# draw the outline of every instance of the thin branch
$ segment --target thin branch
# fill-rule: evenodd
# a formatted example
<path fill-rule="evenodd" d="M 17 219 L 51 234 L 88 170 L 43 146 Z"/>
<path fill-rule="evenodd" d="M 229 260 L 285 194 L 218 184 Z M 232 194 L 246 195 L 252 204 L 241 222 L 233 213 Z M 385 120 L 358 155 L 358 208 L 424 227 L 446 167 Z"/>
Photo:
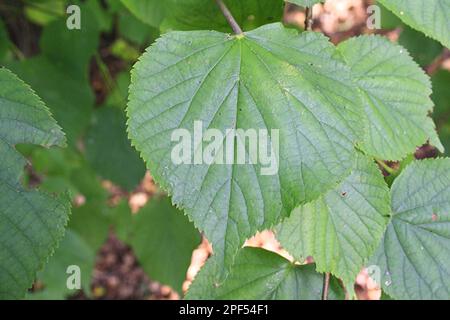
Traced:
<path fill-rule="evenodd" d="M 235 34 L 239 35 L 243 34 L 243 32 L 241 28 L 236 21 L 227 7 L 222 0 L 216 0 L 216 2 L 223 14 L 229 24 L 233 30 Z"/>
<path fill-rule="evenodd" d="M 312 30 L 313 20 L 313 11 L 312 7 L 306 7 L 305 12 L 305 30 L 310 31 Z"/>
<path fill-rule="evenodd" d="M 322 300 L 328 300 L 328 296 L 330 281 L 330 273 L 328 272 L 324 274 L 323 291 Z"/>
<path fill-rule="evenodd" d="M 432 75 L 438 71 L 442 64 L 446 59 L 450 58 L 450 50 L 446 48 L 444 48 L 441 54 L 435 58 L 433 62 L 428 66 L 425 69 L 428 75 Z"/>

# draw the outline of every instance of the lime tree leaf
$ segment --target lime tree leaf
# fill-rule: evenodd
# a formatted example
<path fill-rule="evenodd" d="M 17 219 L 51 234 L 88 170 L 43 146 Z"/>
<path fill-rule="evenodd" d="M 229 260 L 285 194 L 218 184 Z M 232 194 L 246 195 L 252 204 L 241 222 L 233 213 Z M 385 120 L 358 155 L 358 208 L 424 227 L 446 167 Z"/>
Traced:
<path fill-rule="evenodd" d="M 86 152 L 87 160 L 100 176 L 111 181 L 127 190 L 131 190 L 136 187 L 143 178 L 146 170 L 144 163 L 141 159 L 136 151 L 132 148 L 127 136 L 126 129 L 126 118 L 123 110 L 113 107 L 103 107 L 93 113 L 92 124 L 85 138 Z"/>
<path fill-rule="evenodd" d="M 42 182 L 39 187 L 49 192 L 55 193 L 59 190 L 66 189 L 70 190 L 75 195 L 79 194 L 84 196 L 86 202 L 96 201 L 101 202 L 106 202 L 108 198 L 108 194 L 102 186 L 100 181 L 97 177 L 95 171 L 89 166 L 84 158 L 80 153 L 73 149 L 47 149 L 36 147 L 24 154 L 33 162 L 33 168 L 38 175 L 42 176 Z"/>
<path fill-rule="evenodd" d="M 444 147 L 446 151 L 445 153 L 447 156 L 450 155 L 450 120 L 448 123 L 439 128 L 439 134 L 443 142 Z"/>
<path fill-rule="evenodd" d="M 166 12 L 166 17 L 161 26 L 161 31 L 180 30 L 214 30 L 228 32 L 232 31 L 230 27 L 219 8 L 215 0 L 165 0 Z M 238 0 L 224 0 L 224 2 L 238 23 L 245 32 L 265 24 L 280 21 L 282 18 L 284 4 L 283 0 L 248 0 L 244 1 Z"/>
<path fill-rule="evenodd" d="M 73 207 L 71 218 L 68 227 L 82 237 L 92 250 L 97 251 L 103 245 L 107 238 L 112 221 L 111 219 L 112 209 L 107 206 L 105 202 L 95 201 L 91 201 L 79 207 Z"/>
<path fill-rule="evenodd" d="M 277 238 L 285 249 L 300 261 L 304 261 L 308 256 L 312 256 L 317 266 L 317 272 L 329 272 L 342 279 L 350 294 L 354 294 L 353 287 L 356 277 L 377 248 L 385 230 L 390 213 L 390 199 L 389 190 L 380 171 L 372 160 L 361 154 L 352 173 L 336 188 L 317 200 L 295 209 L 289 218 L 282 223 L 277 229 Z"/>
<path fill-rule="evenodd" d="M 417 161 L 408 166 L 394 182 L 391 190 L 393 216 L 380 246 L 369 264 L 379 266 L 381 270 L 381 284 L 384 291 L 395 299 L 425 299 L 450 299 L 450 159 L 446 158 Z"/>
<path fill-rule="evenodd" d="M 258 230 L 269 228 L 286 216 L 299 204 L 316 198 L 339 183 L 348 173 L 356 155 L 353 145 L 362 133 L 362 124 L 358 99 L 347 66 L 334 58 L 335 48 L 323 35 L 311 32 L 299 34 L 294 30 L 285 28 L 280 24 L 271 24 L 237 37 L 213 31 L 174 32 L 164 35 L 142 57 L 133 70 L 129 104 L 127 110 L 129 135 L 134 145 L 141 154 L 156 181 L 173 196 L 174 204 L 185 209 L 188 215 L 213 244 L 215 254 L 221 255 L 222 265 L 230 265 L 235 254 L 247 237 L 251 236 Z M 279 140 L 279 151 L 273 153 L 279 164 L 278 169 L 266 175 L 261 174 L 264 167 L 261 163 L 245 164 L 175 164 L 170 157 L 175 143 L 171 141 L 172 131 L 183 128 L 193 135 L 194 122 L 201 120 L 204 129 L 213 128 L 225 134 L 227 129 L 266 130 L 269 136 L 268 148 L 275 150 L 274 144 Z M 196 143 L 195 151 L 201 147 Z M 202 142 L 202 148 L 209 144 Z"/>
<path fill-rule="evenodd" d="M 37 271 L 41 269 L 56 247 L 63 235 L 70 211 L 70 202 L 67 195 L 53 196 L 33 190 L 26 190 L 22 184 L 21 179 L 26 160 L 14 148 L 16 144 L 25 143 L 36 144 L 48 147 L 65 145 L 65 138 L 61 129 L 51 117 L 49 110 L 27 85 L 7 69 L 1 67 L 0 72 L 0 204 L 0 299 L 22 298 L 33 282 Z"/>
<path fill-rule="evenodd" d="M 449 88 L 450 84 L 450 72 L 446 70 L 440 70 L 432 76 L 433 93 L 432 98 L 436 106 L 434 111 L 433 116 L 437 124 L 439 136 L 444 146 L 446 153 L 446 155 L 450 155 L 450 92 Z"/>
<path fill-rule="evenodd" d="M 380 9 L 381 25 L 382 30 L 383 29 L 394 29 L 400 26 L 404 25 L 400 19 L 394 14 L 393 13 L 378 2 L 377 3 Z"/>
<path fill-rule="evenodd" d="M 118 30 L 121 36 L 126 39 L 137 45 L 149 44 L 158 36 L 159 30 L 144 23 L 134 15 L 126 10 L 122 10 L 119 12 L 118 25 Z"/>
<path fill-rule="evenodd" d="M 181 292 L 183 283 L 186 277 L 186 273 L 191 261 L 192 252 L 200 243 L 200 235 L 184 214 L 172 206 L 168 198 L 159 199 L 154 198 L 133 217 L 132 224 L 124 241 L 131 246 L 141 266 L 148 275 L 152 279 L 171 286 L 176 291 Z"/>
<path fill-rule="evenodd" d="M 130 83 L 130 70 L 118 73 L 115 79 L 115 85 L 111 92 L 108 96 L 106 100 L 105 105 L 112 106 L 116 107 L 120 109 L 125 110 L 127 104 L 128 90 Z"/>
<path fill-rule="evenodd" d="M 40 41 L 40 46 L 43 55 L 49 58 L 53 64 L 65 70 L 70 70 L 72 75 L 79 75 L 81 79 L 87 79 L 88 69 L 89 64 L 92 57 L 97 50 L 99 43 L 100 28 L 93 13 L 83 7 L 82 9 L 82 24 L 80 29 L 69 30 L 66 25 L 66 18 L 56 20 L 44 28 Z"/>
<path fill-rule="evenodd" d="M 134 226 L 133 222 L 135 218 L 131 211 L 128 201 L 122 200 L 119 204 L 110 210 L 109 215 L 110 213 L 111 224 L 113 228 L 115 234 L 119 239 L 126 242 L 129 235 Z"/>
<path fill-rule="evenodd" d="M 67 135 L 68 141 L 70 145 L 74 145 L 76 140 L 83 131 L 88 126 L 94 100 L 93 94 L 87 80 L 81 81 L 78 75 L 74 75 L 63 67 L 59 67 L 53 63 L 51 59 L 42 55 L 29 59 L 9 64 L 8 67 L 31 85 L 48 106 L 55 118 L 62 127 Z"/>
<path fill-rule="evenodd" d="M 89 123 L 91 109 L 94 102 L 94 97 L 89 83 L 88 70 L 90 60 L 97 49 L 99 41 L 100 30 L 95 16 L 86 4 L 81 4 L 81 10 L 82 14 L 80 30 L 69 30 L 66 25 L 66 18 L 62 17 L 48 24 L 43 30 L 40 42 L 40 46 L 42 53 L 38 56 L 19 62 L 12 63 L 7 66 L 33 87 L 39 95 L 49 107 L 52 113 L 67 135 L 69 145 L 73 146 L 81 133 Z"/>
<path fill-rule="evenodd" d="M 67 283 L 68 279 L 72 273 L 67 273 L 69 266 L 75 266 L 79 267 L 81 279 L 80 280 L 82 288 L 87 295 L 90 292 L 91 278 L 95 263 L 95 252 L 83 238 L 69 228 L 66 233 L 54 255 L 50 258 L 43 271 L 39 272 L 37 278 L 40 283 L 44 286 L 44 289 L 27 295 L 27 299 L 40 300 L 57 300 L 64 299 L 72 295 L 77 294 L 79 290 L 75 289 L 71 289 L 67 287 Z"/>
<path fill-rule="evenodd" d="M 66 0 L 36 0 L 34 1 L 27 1 L 27 2 L 24 8 L 24 12 L 28 20 L 39 25 L 46 25 L 65 15 Z"/>
<path fill-rule="evenodd" d="M 362 147 L 367 153 L 378 158 L 388 160 L 400 160 L 430 139 L 431 143 L 442 150 L 442 146 L 437 135 L 433 121 L 427 116 L 434 106 L 430 98 L 431 88 L 429 79 L 424 72 L 411 58 L 403 47 L 392 43 L 384 37 L 378 36 L 362 36 L 352 38 L 340 44 L 338 50 L 352 69 L 355 80 L 361 91 L 361 96 L 369 122 L 369 127 L 365 135 Z"/>
<path fill-rule="evenodd" d="M 217 274 L 221 272 L 221 267 L 218 263 L 217 256 L 211 256 L 205 263 L 200 270 L 196 275 L 194 281 L 190 285 L 188 291 L 185 296 L 184 300 L 212 300 L 216 299 L 217 291 L 218 286 L 219 288 L 219 283 L 217 280 Z"/>
<path fill-rule="evenodd" d="M 320 300 L 322 297 L 323 279 L 323 275 L 316 272 L 314 264 L 304 265 L 296 265 L 275 253 L 263 249 L 246 247 L 242 249 L 236 258 L 236 262 L 226 280 L 217 290 L 217 299 L 236 300 L 242 300 L 246 299 L 255 300 Z M 330 289 L 328 298 L 331 300 L 343 299 L 343 291 L 339 286 L 337 281 L 334 277 L 330 282 Z"/>
<path fill-rule="evenodd" d="M 93 15 L 95 20 L 98 24 L 100 31 L 105 32 L 109 32 L 111 29 L 114 16 L 111 11 L 111 8 L 106 4 L 107 8 L 103 7 L 103 0 L 87 0 L 84 5 L 81 9 L 83 13 L 86 9 Z"/>
<path fill-rule="evenodd" d="M 318 3 L 322 3 L 326 1 L 327 0 L 284 0 L 287 2 L 291 3 L 304 7 L 311 7 L 316 4 Z"/>
<path fill-rule="evenodd" d="M 162 1 L 156 0 L 121 0 L 122 3 L 126 8 L 143 22 L 148 24 L 154 27 L 159 27 L 160 24 L 164 17 L 165 9 L 165 3 L 167 0 Z"/>
<path fill-rule="evenodd" d="M 6 28 L 2 19 L 0 17 L 0 62 L 4 59 L 8 51 L 10 46 L 10 42 L 8 34 Z"/>
<path fill-rule="evenodd" d="M 424 33 L 428 36 L 439 41 L 446 47 L 450 47 L 450 0 L 379 0 L 379 2 L 394 13 L 405 23 L 415 29 Z"/>
<path fill-rule="evenodd" d="M 231 29 L 219 8 L 217 4 L 214 0 L 166 0 L 163 2 L 155 0 L 122 0 L 122 3 L 134 14 L 144 22 L 154 27 L 159 27 L 164 32 L 172 30 L 215 30 L 219 31 L 230 32 Z M 236 0 L 225 0 L 224 2 L 232 13 L 239 25 L 246 31 L 250 30 L 265 24 L 281 20 L 283 12 L 283 0 L 248 0 L 244 1 Z"/>
<path fill-rule="evenodd" d="M 382 291 L 381 295 L 380 300 L 394 300 L 393 298 L 388 295 L 383 291 Z"/>
<path fill-rule="evenodd" d="M 432 99 L 435 104 L 435 107 L 433 115 L 438 125 L 444 122 L 448 122 L 450 119 L 450 92 L 449 88 L 450 84 L 450 72 L 446 70 L 441 69 L 431 77 L 433 89 Z"/>

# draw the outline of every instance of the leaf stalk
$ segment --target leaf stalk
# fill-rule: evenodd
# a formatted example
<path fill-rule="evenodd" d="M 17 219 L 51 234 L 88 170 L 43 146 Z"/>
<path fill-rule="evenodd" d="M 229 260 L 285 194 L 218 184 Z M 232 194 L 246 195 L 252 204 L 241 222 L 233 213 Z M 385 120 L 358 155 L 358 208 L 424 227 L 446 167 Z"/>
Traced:
<path fill-rule="evenodd" d="M 242 29 L 241 28 L 232 15 L 228 8 L 224 3 L 222 0 L 216 0 L 216 2 L 223 14 L 225 18 L 231 27 L 233 31 L 236 35 L 242 35 L 243 33 Z"/>

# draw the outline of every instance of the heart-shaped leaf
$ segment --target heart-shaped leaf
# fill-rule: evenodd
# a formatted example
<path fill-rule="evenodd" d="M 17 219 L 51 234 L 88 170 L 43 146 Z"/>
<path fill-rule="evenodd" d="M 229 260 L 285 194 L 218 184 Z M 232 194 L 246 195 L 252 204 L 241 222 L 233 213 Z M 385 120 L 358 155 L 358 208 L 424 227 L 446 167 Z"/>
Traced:
<path fill-rule="evenodd" d="M 133 69 L 128 110 L 128 129 L 131 140 L 143 157 L 156 181 L 173 196 L 173 203 L 185 209 L 188 215 L 212 243 L 215 252 L 226 265 L 231 265 L 235 253 L 247 238 L 259 230 L 271 227 L 300 203 L 313 200 L 342 181 L 349 172 L 356 156 L 353 145 L 362 134 L 361 110 L 357 91 L 352 81 L 349 68 L 335 57 L 335 47 L 322 35 L 310 32 L 299 35 L 296 31 L 284 28 L 281 24 L 271 24 L 239 36 L 210 31 L 168 33 L 158 40 L 141 58 Z M 224 152 L 205 154 L 213 158 L 213 162 L 203 161 L 202 153 L 210 144 L 203 140 L 200 130 L 215 129 L 222 137 L 217 139 Z M 259 159 L 239 164 L 234 158 L 239 156 L 235 142 L 247 147 L 249 139 L 255 148 L 257 139 L 266 146 L 259 149 Z M 173 160 L 174 149 L 179 143 L 172 141 L 173 133 L 179 133 L 190 135 L 182 162 Z M 253 140 L 230 133 L 234 128 L 255 134 Z M 264 150 L 271 156 L 269 163 L 264 158 Z M 190 138 L 195 135 L 193 143 Z"/>

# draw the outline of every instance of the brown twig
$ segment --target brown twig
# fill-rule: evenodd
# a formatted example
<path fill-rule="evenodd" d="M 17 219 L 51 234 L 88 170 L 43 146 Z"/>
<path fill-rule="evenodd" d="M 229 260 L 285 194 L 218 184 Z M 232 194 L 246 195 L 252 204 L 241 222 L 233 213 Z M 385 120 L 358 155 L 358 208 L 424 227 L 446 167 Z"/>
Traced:
<path fill-rule="evenodd" d="M 229 24 L 233 30 L 235 34 L 239 35 L 243 34 L 243 32 L 241 28 L 236 21 L 227 7 L 223 2 L 222 0 L 216 0 L 216 2 L 223 14 Z"/>
<path fill-rule="evenodd" d="M 328 296 L 330 281 L 330 273 L 328 272 L 324 274 L 323 291 L 322 300 L 328 300 Z"/>
<path fill-rule="evenodd" d="M 305 30 L 310 31 L 312 30 L 313 20 L 313 11 L 312 7 L 306 7 L 305 12 Z"/>

